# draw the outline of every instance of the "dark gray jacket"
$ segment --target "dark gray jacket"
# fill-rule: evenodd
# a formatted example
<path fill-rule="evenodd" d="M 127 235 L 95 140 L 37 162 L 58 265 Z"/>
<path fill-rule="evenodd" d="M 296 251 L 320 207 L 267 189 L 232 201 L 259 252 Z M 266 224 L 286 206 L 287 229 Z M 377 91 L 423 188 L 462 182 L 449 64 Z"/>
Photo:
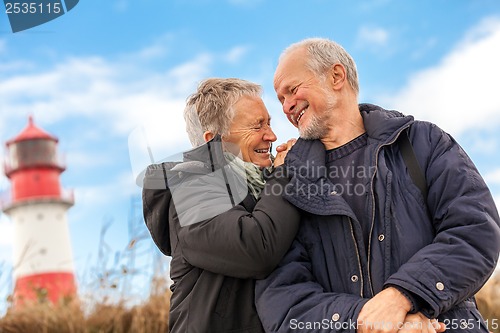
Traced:
<path fill-rule="evenodd" d="M 272 195 L 271 189 L 277 191 L 289 182 L 284 172 L 272 173 L 259 200 L 241 190 L 223 156 L 219 138 L 204 145 L 186 153 L 182 164 L 166 163 L 149 166 L 145 176 L 143 195 L 143 207 L 145 221 L 155 243 L 163 253 L 172 257 L 170 274 L 173 281 L 169 325 L 171 332 L 184 333 L 211 332 L 215 333 L 232 332 L 258 333 L 263 331 L 254 303 L 255 279 L 266 277 L 276 266 L 289 247 L 297 231 L 300 216 L 296 209 L 279 195 Z"/>
<path fill-rule="evenodd" d="M 413 117 L 367 104 L 359 106 L 368 136 L 368 145 L 372 145 L 374 154 L 366 157 L 366 168 L 375 168 L 375 172 L 367 185 L 369 196 L 368 209 L 371 213 L 370 240 L 366 248 L 360 224 L 354 213 L 341 196 L 336 193 L 326 174 L 324 145 L 318 140 L 298 140 L 287 156 L 285 162 L 290 171 L 295 170 L 285 192 L 287 199 L 303 211 L 300 228 L 290 250 L 285 256 L 279 266 L 267 279 L 257 282 L 256 293 L 257 308 L 266 332 L 287 332 L 317 324 L 310 332 L 355 332 L 355 325 L 359 312 L 367 300 L 389 285 L 397 286 L 421 300 L 421 311 L 429 317 L 436 317 L 448 324 L 447 332 L 488 332 L 475 305 L 473 297 L 492 273 L 497 263 L 500 247 L 499 216 L 490 192 L 471 160 L 454 140 L 435 125 L 425 122 L 414 121 Z M 424 172 L 427 184 L 428 194 L 425 198 L 412 180 L 396 143 L 399 136 L 407 129 L 418 161 Z M 317 195 L 306 196 L 311 187 Z"/>

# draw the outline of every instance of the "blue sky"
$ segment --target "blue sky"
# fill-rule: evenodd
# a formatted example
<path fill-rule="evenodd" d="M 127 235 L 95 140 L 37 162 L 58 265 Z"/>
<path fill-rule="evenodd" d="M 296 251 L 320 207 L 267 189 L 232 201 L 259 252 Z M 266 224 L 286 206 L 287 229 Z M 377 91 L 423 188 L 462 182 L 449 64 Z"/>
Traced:
<path fill-rule="evenodd" d="M 284 118 L 272 87 L 272 78 L 279 54 L 287 45 L 307 37 L 326 37 L 337 41 L 351 53 L 357 63 L 360 79 L 360 101 L 373 103 L 414 115 L 418 119 L 434 122 L 454 136 L 472 158 L 490 186 L 497 203 L 500 203 L 500 115 L 499 83 L 500 67 L 500 3 L 496 0 L 352 1 L 314 0 L 309 1 L 281 0 L 140 0 L 81 0 L 73 10 L 50 22 L 23 32 L 12 33 L 2 4 L 0 15 L 0 141 L 5 142 L 25 127 L 28 115 L 33 115 L 36 123 L 60 138 L 60 151 L 65 154 L 67 170 L 61 178 L 65 187 L 74 189 L 76 205 L 68 212 L 77 276 L 89 280 L 89 268 L 98 263 L 98 245 L 103 224 L 111 223 L 105 237 L 110 252 L 125 250 L 129 239 L 128 222 L 132 215 L 141 189 L 134 184 L 136 171 L 145 162 L 146 152 L 140 146 L 145 132 L 156 161 L 191 147 L 183 128 L 182 111 L 186 97 L 194 91 L 198 82 L 207 77 L 238 77 L 257 82 L 265 88 L 264 100 L 273 118 L 272 124 L 280 142 L 296 135 L 296 131 Z M 0 284 L 11 264 L 12 225 L 3 213 L 0 218 L 0 259 L 2 271 Z M 0 190 L 8 190 L 8 181 L 4 177 L 0 179 Z"/>

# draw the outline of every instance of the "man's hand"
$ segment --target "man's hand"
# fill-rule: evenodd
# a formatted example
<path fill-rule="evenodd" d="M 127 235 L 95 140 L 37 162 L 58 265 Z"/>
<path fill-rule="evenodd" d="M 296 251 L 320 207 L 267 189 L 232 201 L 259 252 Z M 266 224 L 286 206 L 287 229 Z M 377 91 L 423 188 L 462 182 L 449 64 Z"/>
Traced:
<path fill-rule="evenodd" d="M 274 162 L 274 166 L 276 167 L 283 164 L 287 153 L 295 143 L 297 139 L 290 139 L 285 143 L 281 144 L 275 148 L 277 152 Z"/>
<path fill-rule="evenodd" d="M 359 333 L 394 333 L 398 332 L 398 327 L 404 323 L 411 308 L 411 302 L 399 291 L 393 287 L 388 287 L 380 292 L 367 302 L 362 308 L 359 314 L 357 322 L 358 326 L 357 331 Z"/>
<path fill-rule="evenodd" d="M 400 325 L 398 333 L 442 333 L 446 331 L 446 326 L 444 323 L 440 323 L 435 319 L 429 319 L 419 312 L 414 314 L 408 314 L 405 319 L 405 322 Z"/>

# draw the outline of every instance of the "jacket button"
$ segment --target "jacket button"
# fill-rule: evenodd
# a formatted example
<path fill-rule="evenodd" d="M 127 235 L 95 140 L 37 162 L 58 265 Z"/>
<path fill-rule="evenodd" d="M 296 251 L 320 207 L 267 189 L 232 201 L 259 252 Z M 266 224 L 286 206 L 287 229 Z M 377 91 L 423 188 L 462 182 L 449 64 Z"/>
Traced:
<path fill-rule="evenodd" d="M 341 318 L 340 317 L 339 313 L 334 313 L 332 316 L 332 320 L 336 322 L 337 321 Z"/>
<path fill-rule="evenodd" d="M 352 275 L 351 277 L 351 281 L 355 283 L 356 282 L 358 281 L 358 276 L 356 275 Z"/>
<path fill-rule="evenodd" d="M 443 291 L 445 287 L 444 288 L 444 284 L 442 282 L 438 282 L 437 284 L 436 282 L 436 289 L 440 291 Z"/>
<path fill-rule="evenodd" d="M 337 191 L 335 190 L 330 193 L 332 195 L 337 195 Z"/>
<path fill-rule="evenodd" d="M 381 233 L 378 237 L 378 239 L 381 243 L 385 238 L 386 237 L 382 234 Z"/>

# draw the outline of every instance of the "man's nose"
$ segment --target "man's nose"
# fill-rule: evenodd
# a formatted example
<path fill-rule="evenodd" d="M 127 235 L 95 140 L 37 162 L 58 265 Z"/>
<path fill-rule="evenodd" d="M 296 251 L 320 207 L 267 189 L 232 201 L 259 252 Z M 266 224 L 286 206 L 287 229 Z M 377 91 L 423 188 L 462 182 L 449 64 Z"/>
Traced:
<path fill-rule="evenodd" d="M 289 114 L 293 112 L 296 105 L 296 103 L 293 99 L 289 98 L 290 99 L 285 99 L 284 103 L 283 104 L 283 110 L 285 114 Z"/>

